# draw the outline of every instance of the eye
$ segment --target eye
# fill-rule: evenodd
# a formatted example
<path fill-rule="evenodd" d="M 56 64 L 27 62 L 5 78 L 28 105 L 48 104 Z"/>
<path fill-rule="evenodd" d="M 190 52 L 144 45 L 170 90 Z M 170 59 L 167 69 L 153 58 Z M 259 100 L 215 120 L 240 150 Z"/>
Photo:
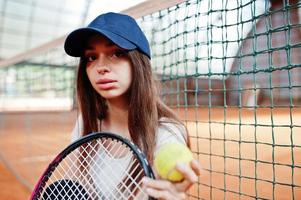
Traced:
<path fill-rule="evenodd" d="M 96 60 L 97 58 L 97 56 L 95 55 L 89 55 L 87 56 L 86 57 L 86 61 L 88 62 L 92 62 Z"/>
<path fill-rule="evenodd" d="M 97 54 L 96 54 L 92 52 L 88 52 L 84 54 L 84 59 L 87 63 L 92 62 L 98 59 Z"/>
<path fill-rule="evenodd" d="M 126 56 L 126 52 L 122 50 L 115 50 L 112 55 L 112 58 L 118 58 Z"/>

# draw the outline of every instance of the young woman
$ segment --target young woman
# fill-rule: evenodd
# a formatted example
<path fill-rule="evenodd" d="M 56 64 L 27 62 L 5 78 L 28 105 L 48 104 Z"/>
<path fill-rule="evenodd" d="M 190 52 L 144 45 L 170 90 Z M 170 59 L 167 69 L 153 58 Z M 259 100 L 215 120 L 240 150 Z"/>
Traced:
<path fill-rule="evenodd" d="M 151 58 L 149 44 L 144 34 L 134 19 L 126 15 L 114 13 L 107 13 L 99 16 L 95 19 L 85 28 L 78 29 L 69 34 L 65 42 L 65 52 L 71 56 L 80 57 L 80 61 L 77 80 L 77 88 L 80 114 L 72 134 L 72 141 L 92 132 L 103 131 L 117 133 L 133 141 L 136 145 L 142 149 L 151 164 L 158 149 L 165 143 L 177 141 L 189 145 L 188 135 L 184 126 L 172 111 L 160 99 L 157 84 L 153 78 L 150 61 Z M 200 167 L 197 161 L 194 159 L 189 167 L 178 162 L 177 169 L 184 174 L 185 179 L 181 182 L 176 183 L 163 180 L 159 177 L 155 180 L 145 177 L 143 181 L 147 194 L 155 198 L 162 199 L 185 199 L 185 192 L 195 183 L 200 172 Z"/>

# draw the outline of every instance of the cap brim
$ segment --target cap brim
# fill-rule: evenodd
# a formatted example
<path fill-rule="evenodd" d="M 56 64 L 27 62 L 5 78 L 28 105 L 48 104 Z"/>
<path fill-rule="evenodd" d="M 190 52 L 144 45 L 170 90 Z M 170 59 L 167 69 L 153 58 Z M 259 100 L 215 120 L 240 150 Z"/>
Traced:
<path fill-rule="evenodd" d="M 74 31 L 69 34 L 66 39 L 65 42 L 64 46 L 65 52 L 69 55 L 74 57 L 78 57 L 82 56 L 83 51 L 85 47 L 87 41 L 92 35 L 96 34 L 100 34 L 104 36 L 110 40 L 115 44 L 121 48 L 128 50 L 132 50 L 138 48 L 134 44 L 115 33 L 105 30 L 90 28 L 82 28 Z"/>

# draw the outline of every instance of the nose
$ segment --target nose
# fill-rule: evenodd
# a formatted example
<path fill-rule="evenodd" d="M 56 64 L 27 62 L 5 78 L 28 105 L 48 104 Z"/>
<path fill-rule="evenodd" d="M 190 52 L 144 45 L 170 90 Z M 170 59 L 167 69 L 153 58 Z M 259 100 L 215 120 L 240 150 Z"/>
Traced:
<path fill-rule="evenodd" d="M 98 65 L 96 69 L 97 73 L 102 74 L 100 75 L 104 75 L 106 73 L 110 72 L 110 68 L 106 65 Z"/>
<path fill-rule="evenodd" d="M 102 75 L 111 71 L 108 65 L 108 62 L 106 62 L 106 58 L 105 60 L 104 56 L 100 56 L 99 60 L 97 64 L 96 69 L 97 73 L 102 74 Z"/>

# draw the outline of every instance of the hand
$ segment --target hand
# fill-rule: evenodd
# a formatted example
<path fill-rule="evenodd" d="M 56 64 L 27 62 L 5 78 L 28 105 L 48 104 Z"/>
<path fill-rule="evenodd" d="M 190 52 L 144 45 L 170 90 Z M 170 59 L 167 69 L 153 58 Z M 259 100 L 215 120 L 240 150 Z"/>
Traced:
<path fill-rule="evenodd" d="M 154 198 L 168 200 L 181 200 L 186 198 L 186 192 L 192 185 L 198 181 L 198 177 L 200 174 L 201 168 L 199 164 L 196 160 L 192 160 L 194 161 L 191 161 L 190 166 L 185 165 L 177 162 L 176 169 L 183 174 L 184 178 L 184 180 L 180 182 L 172 182 L 167 180 L 157 179 L 155 180 L 150 178 L 144 177 L 143 180 L 143 184 L 148 195 Z"/>

